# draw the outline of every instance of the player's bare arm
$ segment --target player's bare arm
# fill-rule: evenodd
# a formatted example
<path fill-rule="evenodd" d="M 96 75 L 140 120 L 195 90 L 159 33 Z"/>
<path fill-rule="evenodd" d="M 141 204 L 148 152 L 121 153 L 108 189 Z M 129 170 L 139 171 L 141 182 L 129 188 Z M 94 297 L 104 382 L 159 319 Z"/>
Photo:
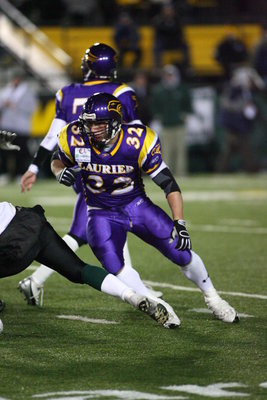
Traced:
<path fill-rule="evenodd" d="M 56 146 L 57 142 L 57 136 L 60 131 L 67 123 L 63 120 L 58 118 L 54 118 L 52 122 L 48 132 L 45 137 L 42 141 L 38 150 L 34 156 L 33 160 L 28 169 L 21 178 L 20 182 L 21 192 L 30 191 L 33 185 L 35 184 L 39 170 L 46 160 L 51 157 L 51 153 Z"/>
<path fill-rule="evenodd" d="M 28 170 L 22 175 L 20 183 L 21 191 L 23 193 L 26 191 L 30 191 L 33 185 L 36 181 L 37 177 L 37 173 L 36 175 L 35 173 Z"/>
<path fill-rule="evenodd" d="M 167 195 L 167 200 L 172 213 L 173 220 L 175 220 L 184 219 L 183 210 L 183 202 L 181 193 L 177 191 L 173 192 L 172 192 Z"/>
<path fill-rule="evenodd" d="M 66 167 L 64 163 L 59 159 L 53 159 L 51 163 L 51 169 L 52 173 L 56 176 Z"/>

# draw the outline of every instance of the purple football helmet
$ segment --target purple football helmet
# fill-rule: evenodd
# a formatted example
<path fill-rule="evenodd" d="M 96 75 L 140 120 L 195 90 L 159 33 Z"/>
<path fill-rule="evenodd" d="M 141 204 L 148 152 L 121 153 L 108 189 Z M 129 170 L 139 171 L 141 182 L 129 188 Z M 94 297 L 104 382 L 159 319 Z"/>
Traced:
<path fill-rule="evenodd" d="M 122 106 L 120 101 L 113 95 L 106 93 L 97 93 L 90 97 L 83 106 L 81 114 L 79 118 L 80 124 L 80 128 L 82 135 L 88 135 L 92 143 L 97 147 L 101 149 L 112 139 L 118 134 L 121 128 L 122 120 Z"/>
<path fill-rule="evenodd" d="M 115 50 L 111 47 L 105 44 L 101 43 L 96 43 L 87 49 L 82 59 L 81 66 L 83 77 L 85 81 L 92 77 L 94 78 L 107 79 L 116 79 L 117 75 L 117 70 L 116 72 L 117 64 L 117 54 Z"/>

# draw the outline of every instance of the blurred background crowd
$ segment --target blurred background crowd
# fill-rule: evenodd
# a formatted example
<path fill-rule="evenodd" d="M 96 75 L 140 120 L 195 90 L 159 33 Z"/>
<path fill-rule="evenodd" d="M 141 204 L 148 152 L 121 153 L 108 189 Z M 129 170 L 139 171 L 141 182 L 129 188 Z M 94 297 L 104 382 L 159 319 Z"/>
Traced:
<path fill-rule="evenodd" d="M 96 42 L 107 43 L 118 52 L 118 78 L 133 87 L 137 95 L 140 117 L 144 124 L 150 125 L 160 136 L 165 160 L 177 176 L 200 172 L 219 173 L 244 172 L 255 173 L 267 171 L 267 1 L 263 0 L 91 0 L 0 0 L 0 129 L 12 130 L 18 134 L 17 141 L 22 148 L 21 152 L 14 154 L 0 153 L 0 185 L 19 177 L 25 172 L 40 142 L 47 132 L 54 115 L 54 98 L 56 91 L 69 82 L 80 82 L 82 78 L 80 67 L 82 57 L 86 49 Z M 42 172 L 43 177 L 51 176 L 48 163 Z"/>

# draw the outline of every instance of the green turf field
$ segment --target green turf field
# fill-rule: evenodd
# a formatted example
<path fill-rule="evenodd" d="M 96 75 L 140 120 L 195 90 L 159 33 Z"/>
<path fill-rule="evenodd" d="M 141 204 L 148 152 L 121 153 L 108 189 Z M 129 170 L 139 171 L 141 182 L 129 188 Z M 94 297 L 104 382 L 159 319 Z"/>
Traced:
<path fill-rule="evenodd" d="M 185 215 L 192 240 L 193 248 L 203 259 L 215 286 L 222 294 L 241 314 L 241 323 L 230 325 L 213 319 L 212 315 L 207 313 L 202 295 L 187 281 L 179 270 L 154 249 L 133 236 L 129 235 L 129 246 L 133 264 L 145 280 L 164 292 L 164 297 L 174 308 L 182 322 L 181 329 L 167 331 L 152 320 L 119 300 L 100 293 L 87 286 L 75 285 L 54 273 L 45 286 L 43 309 L 27 306 L 22 296 L 16 288 L 18 281 L 30 274 L 35 264 L 19 275 L 0 280 L 0 296 L 8 305 L 0 316 L 4 324 L 4 330 L 0 337 L 0 400 L 49 399 L 128 399 L 160 400 L 175 399 L 224 399 L 249 398 L 253 400 L 267 399 L 267 175 L 248 176 L 237 175 L 223 177 L 209 176 L 182 178 L 179 183 L 183 190 Z M 70 224 L 75 196 L 71 190 L 53 181 L 39 181 L 31 192 L 21 195 L 17 184 L 0 187 L 0 200 L 6 200 L 18 205 L 31 206 L 39 202 L 46 210 L 46 216 L 60 234 L 66 233 Z M 167 209 L 165 197 L 154 184 L 146 180 L 147 191 L 156 203 Z M 88 262 L 97 263 L 89 248 L 84 246 L 78 254 Z M 86 320 L 66 319 L 70 316 L 81 316 Z"/>

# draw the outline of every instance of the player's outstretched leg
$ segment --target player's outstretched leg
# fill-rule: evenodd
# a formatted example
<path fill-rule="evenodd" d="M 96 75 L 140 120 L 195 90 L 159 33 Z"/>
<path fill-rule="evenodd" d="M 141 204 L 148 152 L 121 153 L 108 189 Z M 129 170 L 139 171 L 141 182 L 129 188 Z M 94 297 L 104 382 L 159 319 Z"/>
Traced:
<path fill-rule="evenodd" d="M 135 308 L 147 314 L 159 323 L 159 324 L 164 325 L 169 318 L 169 314 L 166 308 L 161 304 L 157 301 L 150 299 L 150 297 L 145 294 L 137 294 L 135 291 L 120 280 L 114 275 L 109 273 L 102 268 L 86 265 L 82 271 L 82 282 L 88 284 L 98 290 L 110 295 L 115 296 L 120 298 L 131 305 Z"/>

